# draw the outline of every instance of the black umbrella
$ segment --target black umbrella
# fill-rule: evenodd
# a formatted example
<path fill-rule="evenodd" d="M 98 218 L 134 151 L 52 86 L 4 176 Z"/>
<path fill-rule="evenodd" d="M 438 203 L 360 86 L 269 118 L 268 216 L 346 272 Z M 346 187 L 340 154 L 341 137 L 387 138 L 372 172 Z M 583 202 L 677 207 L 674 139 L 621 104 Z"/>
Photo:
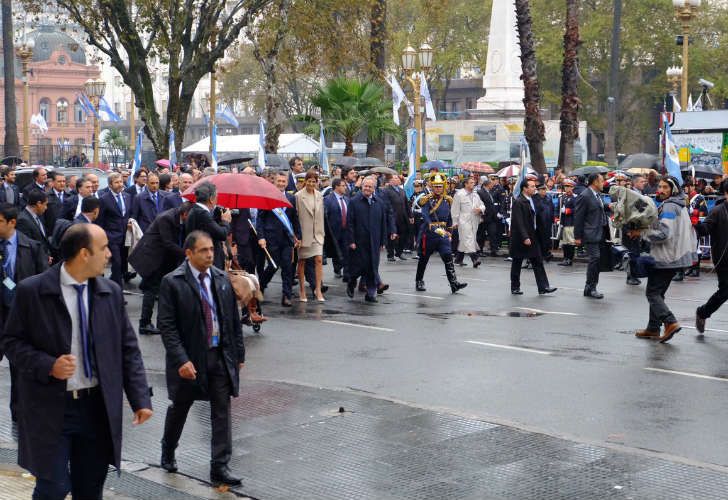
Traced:
<path fill-rule="evenodd" d="M 24 162 L 25 161 L 21 158 L 17 156 L 8 156 L 0 160 L 0 163 L 10 166 L 15 166 L 20 164 Z"/>
<path fill-rule="evenodd" d="M 600 166 L 585 166 L 577 169 L 566 175 L 579 176 L 587 176 L 593 173 L 598 173 L 602 174 L 607 172 L 610 170 L 606 167 Z"/>
<path fill-rule="evenodd" d="M 385 167 L 384 162 L 375 157 L 366 157 L 366 158 L 359 160 L 357 166 L 370 168 L 377 167 Z"/>
<path fill-rule="evenodd" d="M 354 157 L 349 156 L 345 156 L 336 159 L 332 162 L 334 166 L 349 167 L 357 167 L 361 166 L 358 159 Z"/>
<path fill-rule="evenodd" d="M 656 155 L 644 153 L 636 153 L 629 156 L 619 164 L 619 168 L 622 170 L 638 167 L 645 168 L 657 168 L 659 165 L 658 158 Z"/>
<path fill-rule="evenodd" d="M 265 166 L 269 168 L 277 168 L 279 169 L 288 168 L 288 161 L 283 157 L 277 154 L 265 154 Z M 258 162 L 257 157 L 253 159 L 252 165 L 258 167 Z"/>
<path fill-rule="evenodd" d="M 219 156 L 218 166 L 222 166 L 231 165 L 235 164 L 242 163 L 249 161 L 254 158 L 251 156 L 245 156 L 238 153 L 221 153 Z"/>

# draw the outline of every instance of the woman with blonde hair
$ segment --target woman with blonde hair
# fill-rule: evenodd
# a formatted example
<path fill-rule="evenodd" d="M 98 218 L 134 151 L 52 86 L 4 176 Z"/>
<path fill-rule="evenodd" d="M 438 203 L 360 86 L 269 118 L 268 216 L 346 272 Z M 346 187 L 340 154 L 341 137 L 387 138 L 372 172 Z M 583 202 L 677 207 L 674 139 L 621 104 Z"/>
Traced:
<path fill-rule="evenodd" d="M 295 194 L 297 212 L 301 228 L 301 244 L 298 250 L 298 260 L 297 271 L 300 287 L 300 301 L 307 302 L 305 286 L 305 267 L 307 259 L 313 258 L 315 266 L 315 288 L 314 293 L 317 301 L 321 302 L 325 301 L 321 288 L 322 278 L 322 260 L 325 232 L 323 195 L 318 191 L 318 173 L 314 170 L 310 170 L 305 174 L 304 187 Z"/>

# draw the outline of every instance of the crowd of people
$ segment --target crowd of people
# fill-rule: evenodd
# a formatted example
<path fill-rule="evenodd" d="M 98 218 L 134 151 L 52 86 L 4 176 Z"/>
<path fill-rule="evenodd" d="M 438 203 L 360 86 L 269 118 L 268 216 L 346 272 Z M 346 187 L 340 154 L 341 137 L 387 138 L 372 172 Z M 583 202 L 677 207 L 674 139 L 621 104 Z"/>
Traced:
<path fill-rule="evenodd" d="M 457 279 L 457 268 L 469 264 L 477 269 L 485 258 L 503 258 L 503 243 L 508 242 L 511 294 L 522 295 L 520 277 L 523 266 L 533 269 L 539 294 L 555 294 L 544 265 L 553 259 L 557 246 L 564 251 L 560 266 L 572 266 L 580 253 L 587 261 L 584 297 L 603 300 L 598 288 L 600 272 L 613 269 L 614 248 L 623 247 L 628 259 L 627 284 L 637 285 L 647 277 L 648 323 L 635 336 L 667 342 L 682 328 L 664 301 L 667 288 L 686 271 L 699 272 L 697 236 L 710 237 L 711 253 L 719 283 L 718 291 L 696 311 L 696 329 L 704 333 L 707 319 L 728 299 L 728 203 L 719 203 L 708 212 L 704 194 L 711 188 L 728 201 L 728 180 L 705 185 L 656 175 L 568 177 L 562 174 L 505 178 L 467 173 L 449 177 L 436 169 L 418 177 L 409 196 L 402 176 L 335 167 L 329 175 L 295 157 L 286 169 L 235 168 L 238 175 L 260 175 L 278 189 L 291 206 L 271 210 L 219 207 L 216 185 L 204 178 L 219 172 L 195 160 L 181 167 L 111 172 L 103 189 L 95 172 L 67 179 L 61 170 L 34 169 L 32 182 L 19 191 L 12 167 L 0 167 L 0 284 L 2 288 L 0 350 L 10 361 L 12 419 L 19 424 L 19 463 L 38 477 L 34 498 L 64 498 L 69 491 L 77 498 L 100 498 L 108 464 L 120 465 L 122 393 L 126 393 L 137 425 L 152 417 L 151 399 L 136 334 L 125 312 L 123 290 L 138 274 L 143 295 L 138 334 L 161 336 L 166 352 L 166 371 L 169 400 L 162 439 L 161 467 L 170 472 L 177 471 L 175 452 L 191 405 L 199 399 L 211 401 L 211 480 L 218 484 L 240 484 L 227 466 L 232 456 L 230 399 L 239 393 L 238 373 L 246 361 L 242 325 L 263 321 L 259 303 L 242 304 L 226 271 L 235 267 L 256 278 L 263 293 L 280 270 L 282 307 L 309 300 L 308 285 L 316 302 L 327 301 L 323 268 L 331 260 L 334 278 L 343 280 L 350 299 L 359 291 L 370 304 L 389 289 L 380 269 L 381 254 L 391 262 L 418 259 L 413 284 L 417 292 L 427 291 L 425 277 L 431 255 L 439 254 L 452 294 L 468 286 Z M 605 202 L 607 183 L 630 191 L 643 206 L 654 203 L 644 195 L 656 196 L 655 218 L 647 225 L 632 223 L 614 227 L 615 202 Z M 194 203 L 181 195 L 193 185 Z"/>

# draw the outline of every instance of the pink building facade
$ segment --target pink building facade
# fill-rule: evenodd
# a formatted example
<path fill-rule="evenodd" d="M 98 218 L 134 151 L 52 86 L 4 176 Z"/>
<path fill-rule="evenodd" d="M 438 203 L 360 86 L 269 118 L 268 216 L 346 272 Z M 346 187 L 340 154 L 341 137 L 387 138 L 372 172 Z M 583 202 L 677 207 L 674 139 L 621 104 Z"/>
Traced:
<path fill-rule="evenodd" d="M 42 132 L 35 126 L 31 125 L 29 138 L 32 164 L 62 163 L 65 159 L 74 154 L 87 153 L 93 137 L 93 118 L 86 116 L 77 98 L 77 94 L 83 92 L 84 83 L 91 78 L 99 78 L 100 72 L 97 66 L 87 64 L 83 50 L 77 42 L 54 26 L 43 26 L 27 35 L 35 41 L 32 59 L 29 64 L 29 100 L 28 121 L 33 114 L 41 114 L 48 125 L 48 131 Z M 24 96 L 21 63 L 16 56 L 15 75 L 15 91 L 17 107 L 18 137 L 22 151 L 23 141 L 23 100 Z M 0 112 L 0 137 L 4 137 L 4 108 Z M 2 103 L 4 89 L 0 84 L 0 103 Z"/>

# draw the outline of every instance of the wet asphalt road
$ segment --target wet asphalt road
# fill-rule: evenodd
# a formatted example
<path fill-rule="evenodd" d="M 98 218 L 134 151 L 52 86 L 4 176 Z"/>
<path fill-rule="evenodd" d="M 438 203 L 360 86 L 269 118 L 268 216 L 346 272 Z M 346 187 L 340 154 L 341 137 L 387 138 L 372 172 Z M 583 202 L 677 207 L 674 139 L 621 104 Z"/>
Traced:
<path fill-rule="evenodd" d="M 325 304 L 295 302 L 291 310 L 280 307 L 280 283 L 272 283 L 264 311 L 271 319 L 256 336 L 246 327 L 247 362 L 244 376 L 252 379 L 289 381 L 329 388 L 346 388 L 582 441 L 617 444 L 662 452 L 691 460 L 728 466 L 728 430 L 724 424 L 728 411 L 728 308 L 710 319 L 705 337 L 700 339 L 693 329 L 684 328 L 668 345 L 633 338 L 634 330 L 646 326 L 647 308 L 643 285 L 634 287 L 624 284 L 624 272 L 604 273 L 599 287 L 606 297 L 601 302 L 582 297 L 585 268 L 582 264 L 569 268 L 546 265 L 552 286 L 560 287 L 554 296 L 538 296 L 531 270 L 522 271 L 523 297 L 509 295 L 509 263 L 500 258 L 486 260 L 481 269 L 458 268 L 458 277 L 470 285 L 457 295 L 450 295 L 441 261 L 432 258 L 426 277 L 428 292 L 416 293 L 413 282 L 416 260 L 388 264 L 384 258 L 379 272 L 390 287 L 377 304 L 364 304 L 362 294 L 348 300 L 343 283 L 333 278 L 331 266 L 325 267 L 326 282 L 331 286 Z M 702 277 L 671 285 L 667 302 L 685 327 L 692 326 L 695 308 L 717 288 L 715 276 L 704 273 Z M 147 368 L 154 371 L 163 370 L 163 351 L 159 337 L 141 337 Z M 136 327 L 141 296 L 129 295 L 129 312 Z"/>

